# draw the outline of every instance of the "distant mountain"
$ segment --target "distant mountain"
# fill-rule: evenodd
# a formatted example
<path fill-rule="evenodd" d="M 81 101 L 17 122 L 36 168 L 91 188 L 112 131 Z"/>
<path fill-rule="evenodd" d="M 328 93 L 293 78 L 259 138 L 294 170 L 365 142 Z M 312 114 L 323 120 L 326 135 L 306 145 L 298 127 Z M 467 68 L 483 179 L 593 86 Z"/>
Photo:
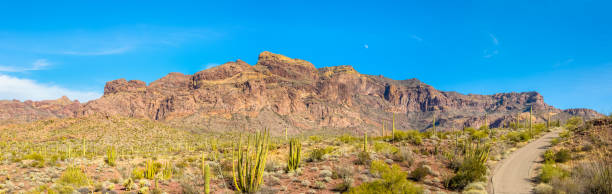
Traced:
<path fill-rule="evenodd" d="M 432 127 L 432 121 L 435 114 L 437 128 L 442 130 L 459 129 L 465 126 L 478 127 L 485 124 L 485 117 L 491 127 L 501 126 L 517 118 L 526 119 L 529 114 L 529 107 L 533 107 L 534 121 L 541 122 L 548 118 L 565 120 L 571 116 L 582 116 L 588 119 L 604 116 L 590 109 L 576 109 L 560 110 L 545 103 L 543 98 L 538 92 L 504 93 L 489 95 L 466 95 L 455 92 L 440 91 L 416 79 L 394 80 L 379 76 L 361 74 L 350 66 L 316 68 L 310 62 L 267 52 L 260 53 L 258 63 L 253 66 L 239 60 L 188 75 L 172 73 L 147 85 L 144 81 L 118 79 L 107 83 L 101 98 L 83 104 L 65 99 L 38 102 L 0 101 L 0 120 L 6 122 L 29 121 L 50 118 L 75 117 L 97 114 L 148 118 L 187 128 L 217 131 L 267 128 L 277 132 L 287 129 L 294 131 L 321 129 L 339 129 L 377 132 L 385 124 L 389 130 L 395 113 L 396 129 L 409 129 L 426 130 Z"/>

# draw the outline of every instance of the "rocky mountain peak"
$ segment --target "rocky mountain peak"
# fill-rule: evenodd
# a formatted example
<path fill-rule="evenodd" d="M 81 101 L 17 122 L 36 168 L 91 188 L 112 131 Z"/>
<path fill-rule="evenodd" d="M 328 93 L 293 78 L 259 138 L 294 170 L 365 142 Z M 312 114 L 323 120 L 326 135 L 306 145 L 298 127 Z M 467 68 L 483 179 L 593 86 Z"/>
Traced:
<path fill-rule="evenodd" d="M 133 80 L 127 81 L 126 79 L 122 78 L 120 79 L 119 79 L 107 82 L 104 89 L 104 95 L 108 95 L 117 93 L 122 92 L 135 92 L 144 91 L 146 88 L 146 83 L 142 81 L 138 80 Z"/>
<path fill-rule="evenodd" d="M 293 59 L 279 54 L 275 54 L 267 51 L 263 51 L 259 56 L 256 66 L 263 67 L 268 70 L 273 74 L 279 76 L 283 78 L 297 80 L 306 80 L 313 81 L 318 79 L 318 74 L 317 70 L 313 64 L 307 61 L 299 59 Z"/>

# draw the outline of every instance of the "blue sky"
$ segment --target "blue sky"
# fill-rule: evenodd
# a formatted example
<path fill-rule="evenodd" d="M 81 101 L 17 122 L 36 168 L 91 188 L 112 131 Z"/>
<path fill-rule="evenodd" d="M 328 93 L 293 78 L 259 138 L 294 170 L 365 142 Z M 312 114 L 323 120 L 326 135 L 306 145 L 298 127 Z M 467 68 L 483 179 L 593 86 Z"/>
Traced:
<path fill-rule="evenodd" d="M 84 101 L 100 97 L 106 81 L 122 78 L 143 80 L 149 83 L 171 72 L 192 74 L 208 67 L 239 59 L 255 65 L 259 53 L 265 50 L 311 61 L 317 67 L 352 64 L 360 73 L 386 76 L 395 79 L 417 78 L 441 90 L 483 94 L 517 91 L 538 91 L 544 96 L 546 102 L 561 108 L 587 107 L 606 113 L 612 112 L 612 14 L 609 10 L 612 6 L 608 1 L 495 1 L 209 1 L 180 1 L 164 2 L 142 1 L 23 1 L 3 3 L 0 10 L 0 99 L 51 99 L 64 95 Z"/>

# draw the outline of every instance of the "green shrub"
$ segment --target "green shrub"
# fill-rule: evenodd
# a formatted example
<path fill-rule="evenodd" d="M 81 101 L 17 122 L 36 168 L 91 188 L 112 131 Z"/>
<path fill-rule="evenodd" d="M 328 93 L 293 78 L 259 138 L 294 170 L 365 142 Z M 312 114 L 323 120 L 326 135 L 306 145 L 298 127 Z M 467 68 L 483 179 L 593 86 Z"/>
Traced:
<path fill-rule="evenodd" d="M 126 191 L 131 191 L 136 189 L 136 185 L 133 180 L 134 179 L 130 178 L 125 181 L 124 180 L 123 187 L 124 187 Z"/>
<path fill-rule="evenodd" d="M 506 134 L 503 138 L 508 141 L 514 142 L 516 143 L 521 142 L 523 141 L 520 135 L 520 132 L 512 131 L 514 132 L 510 132 Z"/>
<path fill-rule="evenodd" d="M 30 167 L 35 167 L 40 168 L 44 167 L 45 161 L 44 162 L 44 158 L 41 154 L 34 152 L 23 157 L 23 160 L 33 160 L 33 161 L 30 165 Z"/>
<path fill-rule="evenodd" d="M 52 189 L 48 190 L 48 194 L 58 194 L 56 193 L 63 194 L 70 194 L 74 192 L 74 187 L 73 187 L 69 185 L 60 184 L 55 186 Z"/>
<path fill-rule="evenodd" d="M 322 141 L 322 138 L 320 136 L 312 135 L 314 136 L 309 136 L 309 139 L 314 142 L 317 143 Z"/>
<path fill-rule="evenodd" d="M 605 160 L 598 160 L 581 165 L 574 170 L 573 174 L 575 174 L 571 181 L 581 183 L 584 187 L 582 193 L 590 193 L 595 194 L 604 193 L 608 194 L 612 193 L 612 165 L 610 165 L 610 159 Z"/>
<path fill-rule="evenodd" d="M 529 140 L 530 138 L 531 140 L 531 135 L 528 130 L 522 130 L 524 131 L 520 132 L 519 137 L 520 135 L 521 142 L 524 142 Z"/>
<path fill-rule="evenodd" d="M 554 163 L 555 159 L 555 153 L 551 150 L 546 150 L 543 155 L 543 156 L 545 163 Z"/>
<path fill-rule="evenodd" d="M 421 145 L 422 143 L 422 137 L 423 135 L 419 132 L 415 130 L 411 130 L 405 131 L 396 130 L 395 132 L 394 141 L 407 141 L 412 144 L 417 145 Z"/>
<path fill-rule="evenodd" d="M 423 180 L 428 174 L 429 176 L 429 169 L 425 168 L 425 166 L 424 165 L 420 165 L 410 173 L 409 178 L 415 181 L 419 182 Z"/>
<path fill-rule="evenodd" d="M 469 190 L 476 191 L 485 191 L 486 189 L 486 183 L 482 182 L 474 182 L 469 184 L 463 189 L 466 191 L 471 191 Z"/>
<path fill-rule="evenodd" d="M 475 128 L 471 127 L 467 127 L 463 129 L 464 133 L 471 134 L 475 132 L 477 130 Z"/>
<path fill-rule="evenodd" d="M 399 151 L 400 150 L 396 147 L 388 143 L 384 142 L 375 142 L 373 146 L 374 146 L 374 150 L 375 152 L 387 155 L 390 155 Z"/>
<path fill-rule="evenodd" d="M 534 189 L 534 193 L 537 194 L 553 194 L 553 187 L 550 185 L 543 183 L 539 183 Z"/>
<path fill-rule="evenodd" d="M 533 130 L 534 134 L 538 134 L 542 132 L 546 129 L 546 124 L 544 123 L 537 123 L 539 124 L 535 124 L 533 127 Z"/>
<path fill-rule="evenodd" d="M 347 193 L 351 194 L 364 193 L 398 193 L 411 194 L 422 193 L 423 189 L 415 185 L 411 182 L 407 180 L 407 176 L 406 172 L 402 171 L 400 167 L 394 164 L 390 167 L 385 163 L 381 161 L 374 161 L 370 170 L 372 173 L 376 173 L 380 175 L 381 179 L 370 182 L 363 183 L 357 187 L 351 188 Z"/>
<path fill-rule="evenodd" d="M 567 120 L 565 127 L 570 131 L 573 131 L 577 129 L 583 125 L 583 118 L 578 116 L 575 116 Z"/>
<path fill-rule="evenodd" d="M 375 177 L 381 177 L 381 175 L 380 173 L 385 171 L 388 166 L 384 161 L 378 160 L 374 160 L 376 161 L 372 161 L 370 167 L 370 173 Z"/>
<path fill-rule="evenodd" d="M 333 179 L 337 179 L 341 178 L 342 179 L 351 178 L 354 172 L 354 167 L 353 169 L 352 165 L 347 165 L 345 166 L 337 166 L 333 169 L 332 176 Z"/>
<path fill-rule="evenodd" d="M 359 154 L 357 156 L 357 161 L 354 163 L 361 165 L 370 165 L 372 160 L 371 157 L 370 153 L 366 152 L 359 152 Z"/>
<path fill-rule="evenodd" d="M 490 152 L 490 146 L 486 145 L 482 146 L 478 144 L 467 143 L 466 145 L 464 157 L 463 162 L 461 163 L 456 171 L 456 174 L 448 180 L 446 180 L 445 186 L 450 189 L 455 190 L 461 190 L 470 183 L 477 181 L 481 181 L 485 175 L 487 170 L 486 163 L 488 156 Z"/>
<path fill-rule="evenodd" d="M 411 165 L 412 164 L 414 160 L 412 151 L 407 147 L 403 147 L 397 150 L 400 150 L 396 152 L 395 152 L 392 157 L 393 160 L 399 162 L 406 162 Z"/>
<path fill-rule="evenodd" d="M 333 152 L 334 148 L 332 147 L 327 147 L 325 148 L 317 148 L 313 149 L 310 153 L 309 159 L 312 161 L 321 161 L 324 157 L 325 155 L 330 153 Z"/>
<path fill-rule="evenodd" d="M 34 153 L 31 153 L 23 157 L 24 160 L 33 160 L 41 162 L 44 162 L 44 157 L 40 154 L 36 152 L 32 152 Z"/>
<path fill-rule="evenodd" d="M 547 163 L 542 166 L 542 171 L 540 175 L 539 174 L 538 179 L 540 182 L 549 183 L 553 178 L 557 178 L 561 179 L 566 177 L 570 174 L 568 172 L 562 169 L 557 167 L 553 164 Z"/>
<path fill-rule="evenodd" d="M 352 178 L 348 177 L 347 178 L 343 178 L 341 183 L 335 186 L 334 190 L 333 188 L 332 190 L 337 192 L 341 192 L 343 193 L 349 190 L 353 184 L 354 180 Z"/>
<path fill-rule="evenodd" d="M 356 141 L 358 139 L 354 137 L 349 134 L 343 134 L 343 135 L 337 138 L 340 141 L 344 143 L 351 143 Z"/>
<path fill-rule="evenodd" d="M 84 173 L 82 169 L 75 166 L 70 166 L 66 168 L 66 169 L 63 173 L 59 179 L 59 183 L 75 186 L 84 186 L 89 184 L 89 180 L 85 173 Z"/>
<path fill-rule="evenodd" d="M 560 143 L 560 139 L 558 138 L 553 138 L 553 140 L 551 140 L 551 145 L 554 145 L 552 146 L 559 144 Z"/>
<path fill-rule="evenodd" d="M 563 163 L 569 161 L 571 158 L 571 154 L 569 150 L 565 149 L 561 149 L 555 154 L 555 158 L 554 156 L 556 162 Z"/>
<path fill-rule="evenodd" d="M 559 136 L 561 138 L 566 139 L 570 137 L 571 135 L 571 131 L 564 131 L 560 133 Z"/>
<path fill-rule="evenodd" d="M 474 140 L 478 140 L 482 139 L 489 136 L 488 135 L 488 134 L 486 130 L 478 130 L 474 131 L 474 132 L 470 134 L 471 139 Z"/>
<path fill-rule="evenodd" d="M 132 174 L 131 176 L 134 180 L 143 179 L 144 177 L 144 169 L 140 168 L 136 168 L 132 170 Z"/>

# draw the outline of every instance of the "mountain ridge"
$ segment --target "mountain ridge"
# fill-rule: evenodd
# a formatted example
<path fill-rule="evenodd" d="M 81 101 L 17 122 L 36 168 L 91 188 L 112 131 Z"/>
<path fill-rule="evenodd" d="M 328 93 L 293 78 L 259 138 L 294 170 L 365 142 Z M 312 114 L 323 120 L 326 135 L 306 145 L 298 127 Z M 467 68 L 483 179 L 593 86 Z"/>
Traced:
<path fill-rule="evenodd" d="M 0 101 L 0 121 L 18 120 L 29 121 L 49 118 L 80 117 L 94 114 L 115 115 L 146 118 L 165 122 L 178 126 L 208 130 L 240 130 L 246 128 L 268 128 L 278 132 L 286 128 L 292 131 L 320 129 L 343 129 L 378 132 L 384 123 L 389 127 L 395 114 L 397 129 L 411 129 L 426 130 L 432 127 L 432 117 L 436 115 L 438 129 L 449 130 L 469 126 L 478 127 L 486 123 L 493 127 L 504 125 L 518 118 L 525 119 L 529 117 L 528 108 L 533 106 L 535 122 L 541 122 L 548 118 L 564 120 L 575 115 L 590 118 L 603 116 L 591 109 L 558 109 L 545 103 L 542 95 L 536 92 L 500 93 L 490 95 L 464 94 L 452 91 L 440 91 L 418 79 L 394 80 L 387 77 L 362 74 L 349 65 L 316 68 L 312 63 L 265 51 L 261 53 L 255 66 L 240 60 L 230 62 L 189 75 L 173 72 L 148 84 L 138 80 L 117 79 L 107 82 L 102 97 L 85 103 L 60 98 L 61 104 L 50 101 L 32 102 Z"/>

